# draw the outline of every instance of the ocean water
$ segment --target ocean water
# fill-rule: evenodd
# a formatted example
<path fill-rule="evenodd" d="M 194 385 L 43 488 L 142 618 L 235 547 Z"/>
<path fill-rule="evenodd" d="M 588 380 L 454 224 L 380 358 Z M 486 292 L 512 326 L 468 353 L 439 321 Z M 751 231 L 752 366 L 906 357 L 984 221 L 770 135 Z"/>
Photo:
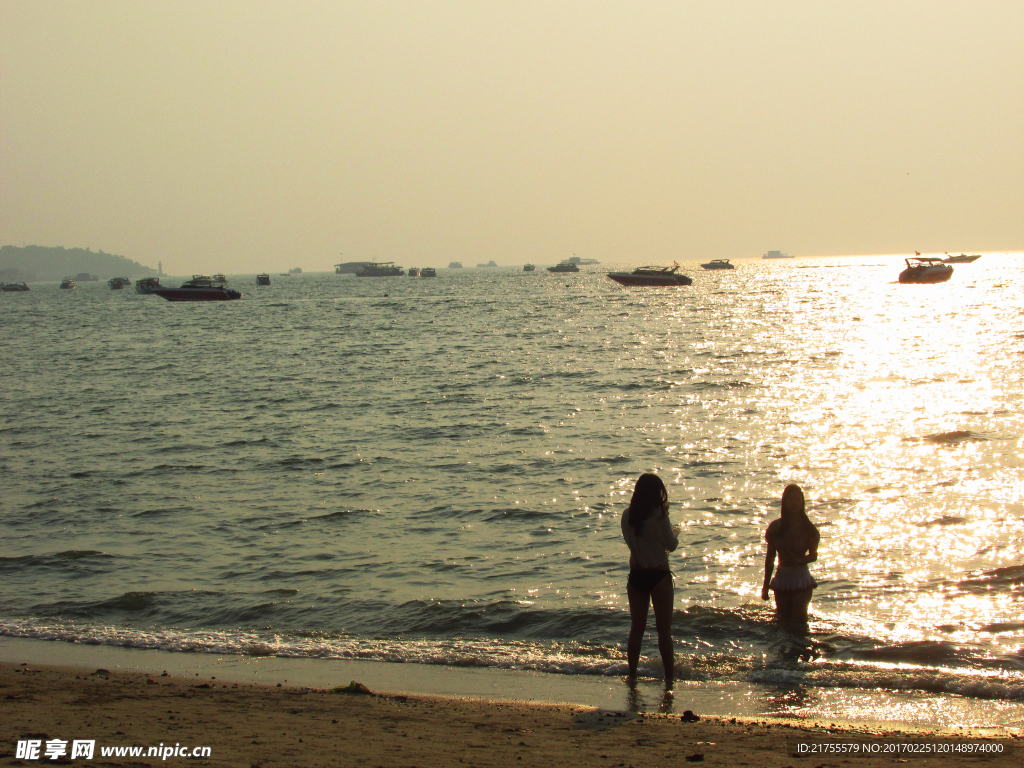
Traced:
<path fill-rule="evenodd" d="M 0 635 L 188 652 L 395 661 L 608 676 L 625 674 L 627 553 L 618 521 L 639 472 L 658 471 L 667 482 L 682 545 L 675 555 L 677 674 L 681 680 L 869 691 L 882 688 L 1013 702 L 1024 700 L 1024 386 L 1024 298 L 1019 283 L 1024 254 L 987 254 L 942 285 L 898 285 L 899 256 L 738 261 L 734 272 L 708 272 L 684 262 L 695 285 L 678 289 L 625 289 L 606 279 L 607 264 L 570 276 L 502 269 L 439 270 L 437 279 L 302 275 L 257 288 L 253 275 L 228 276 L 240 302 L 181 304 L 88 283 L 71 292 L 40 282 L 28 293 L 0 294 L 5 404 L 0 415 Z M 801 636 L 778 626 L 758 594 L 763 573 L 763 532 L 787 483 L 801 483 L 822 536 L 810 632 Z M 653 637 L 645 640 L 644 674 L 661 674 Z"/>

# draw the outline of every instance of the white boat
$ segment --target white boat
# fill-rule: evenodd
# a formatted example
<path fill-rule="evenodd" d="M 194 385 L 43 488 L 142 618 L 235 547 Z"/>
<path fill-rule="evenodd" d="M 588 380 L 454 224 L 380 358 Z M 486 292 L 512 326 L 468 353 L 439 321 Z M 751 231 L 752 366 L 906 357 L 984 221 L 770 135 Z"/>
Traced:
<path fill-rule="evenodd" d="M 157 289 L 162 287 L 158 277 L 139 278 L 135 284 L 135 293 L 144 295 L 153 293 Z"/>
<path fill-rule="evenodd" d="M 948 256 L 942 261 L 947 264 L 958 263 L 971 263 L 982 257 L 979 255 L 973 255 L 961 254 L 957 256 Z"/>
<path fill-rule="evenodd" d="M 944 282 L 949 280 L 953 273 L 953 268 L 938 258 L 923 257 L 905 258 L 906 268 L 899 274 L 899 283 L 908 283 L 919 284 Z"/>

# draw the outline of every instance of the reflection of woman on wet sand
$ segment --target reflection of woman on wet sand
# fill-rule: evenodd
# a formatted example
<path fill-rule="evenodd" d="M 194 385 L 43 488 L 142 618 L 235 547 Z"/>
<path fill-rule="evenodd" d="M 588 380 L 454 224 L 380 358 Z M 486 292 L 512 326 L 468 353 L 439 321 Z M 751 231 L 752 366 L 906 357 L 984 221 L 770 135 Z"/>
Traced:
<path fill-rule="evenodd" d="M 781 619 L 806 622 L 813 589 L 818 585 L 807 567 L 808 563 L 816 561 L 820 534 L 817 528 L 806 515 L 804 494 L 798 485 L 789 485 L 784 489 L 781 505 L 781 516 L 769 525 L 765 535 L 768 548 L 765 561 L 765 577 L 761 594 L 762 600 L 767 600 L 769 589 L 775 592 L 776 616 Z M 776 555 L 779 562 L 779 566 L 772 579 Z"/>

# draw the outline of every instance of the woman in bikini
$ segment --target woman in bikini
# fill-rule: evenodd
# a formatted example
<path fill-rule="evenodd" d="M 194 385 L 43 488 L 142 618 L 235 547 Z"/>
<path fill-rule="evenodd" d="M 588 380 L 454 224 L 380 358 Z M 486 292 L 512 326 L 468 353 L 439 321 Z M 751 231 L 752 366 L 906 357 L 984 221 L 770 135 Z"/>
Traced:
<path fill-rule="evenodd" d="M 775 592 L 776 615 L 779 619 L 806 623 L 810 601 L 817 584 L 806 564 L 816 561 L 820 535 L 819 531 L 806 515 L 804 494 L 798 485 L 788 485 L 784 490 L 781 503 L 781 516 L 768 526 L 765 536 L 768 548 L 765 561 L 765 576 L 761 594 L 762 600 L 768 600 L 769 589 Z M 777 555 L 779 566 L 772 578 Z"/>
<path fill-rule="evenodd" d="M 658 636 L 658 645 L 664 670 L 666 688 L 671 688 L 674 676 L 674 660 L 671 627 L 674 593 L 667 555 L 678 547 L 678 528 L 673 530 L 668 515 L 668 495 L 664 483 L 656 474 L 647 473 L 640 476 L 636 483 L 629 506 L 622 515 L 621 524 L 623 537 L 630 550 L 630 571 L 627 583 L 627 594 L 630 608 L 631 624 L 627 647 L 627 655 L 630 683 L 635 682 L 643 637 L 646 629 L 649 607 L 653 605 Z"/>

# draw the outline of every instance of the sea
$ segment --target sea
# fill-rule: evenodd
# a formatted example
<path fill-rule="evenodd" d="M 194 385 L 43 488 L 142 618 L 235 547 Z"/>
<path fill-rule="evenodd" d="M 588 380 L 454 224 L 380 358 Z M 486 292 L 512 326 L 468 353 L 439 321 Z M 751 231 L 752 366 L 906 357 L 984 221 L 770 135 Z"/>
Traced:
<path fill-rule="evenodd" d="M 240 301 L 179 304 L 94 282 L 59 291 L 56 283 L 33 283 L 29 292 L 0 294 L 4 405 L 0 414 L 0 636 L 194 654 L 395 662 L 619 680 L 625 673 L 627 553 L 619 522 L 638 474 L 657 471 L 667 484 L 681 545 L 674 554 L 676 674 L 681 683 L 834 692 L 902 691 L 1004 709 L 1012 722 L 1024 700 L 1024 294 L 1020 288 L 1024 253 L 986 253 L 941 285 L 900 285 L 901 255 L 735 260 L 735 270 L 704 271 L 696 261 L 681 263 L 694 285 L 677 288 L 624 288 L 606 277 L 618 264 L 586 265 L 578 275 L 517 268 L 438 269 L 437 278 L 367 278 L 329 273 L 272 275 L 272 286 L 256 286 L 255 275 L 228 275 Z M 778 624 L 761 596 L 765 533 L 788 483 L 801 484 L 823 539 L 812 571 L 818 581 L 807 632 Z M 655 683 L 661 674 L 653 628 L 644 645 L 641 674 Z"/>

